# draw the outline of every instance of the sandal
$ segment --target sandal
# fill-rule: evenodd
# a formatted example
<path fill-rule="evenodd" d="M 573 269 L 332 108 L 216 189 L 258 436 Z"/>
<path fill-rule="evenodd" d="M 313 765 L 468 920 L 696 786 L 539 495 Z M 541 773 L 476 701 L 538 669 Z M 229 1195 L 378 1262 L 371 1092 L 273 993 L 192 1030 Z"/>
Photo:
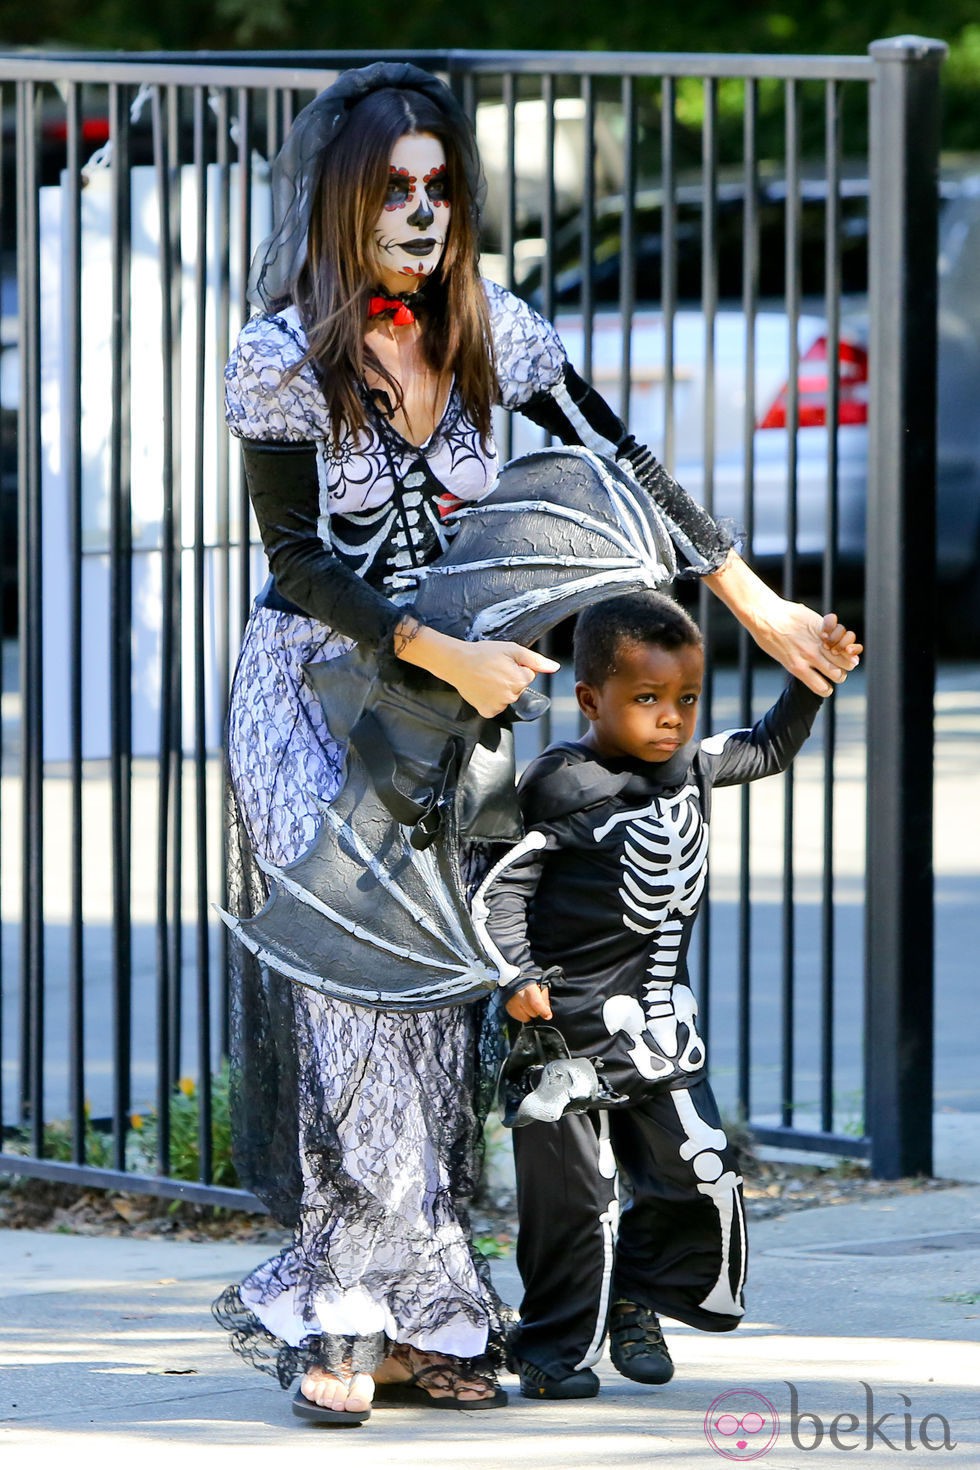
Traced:
<path fill-rule="evenodd" d="M 478 1372 L 466 1366 L 466 1360 L 447 1356 L 438 1356 L 435 1361 L 425 1362 L 401 1382 L 376 1383 L 375 1400 L 377 1404 L 421 1407 L 442 1410 L 471 1411 L 502 1407 L 508 1403 L 507 1393 L 500 1388 L 492 1374 Z M 415 1362 L 427 1355 L 404 1344 L 397 1344 L 390 1354 L 408 1368 L 413 1368 Z M 478 1388 L 491 1390 L 483 1398 L 463 1398 L 459 1393 Z"/>
<path fill-rule="evenodd" d="M 347 1426 L 356 1426 L 368 1421 L 372 1409 L 352 1410 L 330 1408 L 317 1404 L 305 1395 L 300 1384 L 292 1398 L 292 1410 L 295 1415 L 310 1422 L 324 1425 Z M 340 1383 L 349 1383 L 352 1378 L 345 1377 L 342 1372 L 324 1369 Z"/>

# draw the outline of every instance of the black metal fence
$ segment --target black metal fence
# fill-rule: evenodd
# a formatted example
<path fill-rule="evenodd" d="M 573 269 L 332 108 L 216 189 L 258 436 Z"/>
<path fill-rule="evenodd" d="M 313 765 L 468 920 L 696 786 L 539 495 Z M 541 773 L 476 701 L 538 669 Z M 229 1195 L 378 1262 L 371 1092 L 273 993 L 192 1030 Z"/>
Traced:
<path fill-rule="evenodd" d="M 933 532 L 937 121 L 941 45 L 907 38 L 874 45 L 867 59 L 439 52 L 410 58 L 447 76 L 475 118 L 490 183 L 484 245 L 486 269 L 557 320 L 572 356 L 705 505 L 744 527 L 746 551 L 781 587 L 831 606 L 854 575 L 867 586 L 867 714 L 842 706 L 845 741 L 830 703 L 812 756 L 762 800 L 745 789 L 733 804 L 698 942 L 698 983 L 719 1093 L 766 1141 L 868 1157 L 879 1175 L 931 1170 L 931 729 L 932 656 L 905 657 L 906 637 L 932 592 L 922 553 Z M 342 68 L 381 54 L 0 58 L 3 127 L 0 211 L 4 743 L 0 805 L 0 986 L 2 990 L 2 1171 L 246 1205 L 255 1201 L 215 1175 L 212 1088 L 227 1041 L 225 934 L 209 907 L 223 896 L 221 722 L 238 639 L 262 565 L 221 407 L 221 368 L 244 314 L 245 263 L 268 221 L 267 165 L 297 109 Z M 745 723 L 773 686 L 741 634 L 734 665 L 722 640 L 705 700 L 704 725 Z M 174 1099 L 193 1113 L 193 1169 L 176 1160 Z M 499 428 L 507 452 L 538 444 L 508 423 Z M 700 612 L 711 642 L 725 624 L 702 592 Z"/>

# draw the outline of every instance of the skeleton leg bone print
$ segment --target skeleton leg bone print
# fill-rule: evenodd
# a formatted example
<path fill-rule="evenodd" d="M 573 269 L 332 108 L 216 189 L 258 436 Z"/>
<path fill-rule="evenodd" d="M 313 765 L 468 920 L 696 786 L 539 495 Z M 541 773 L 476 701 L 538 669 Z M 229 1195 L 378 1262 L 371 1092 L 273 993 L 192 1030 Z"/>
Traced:
<path fill-rule="evenodd" d="M 691 1161 L 693 1170 L 698 1179 L 698 1191 L 710 1199 L 718 1213 L 722 1249 L 719 1275 L 711 1290 L 701 1303 L 703 1309 L 738 1317 L 745 1311 L 739 1299 L 744 1278 L 746 1236 L 742 1202 L 738 1191 L 743 1179 L 732 1170 L 726 1170 L 718 1151 L 727 1148 L 728 1140 L 723 1129 L 714 1127 L 705 1122 L 698 1113 L 692 1096 L 685 1088 L 669 1093 L 686 1137 L 679 1151 L 682 1158 Z M 737 1258 L 740 1263 L 740 1278 L 733 1291 L 729 1269 L 732 1258 L 733 1236 L 736 1228 L 739 1234 Z"/>

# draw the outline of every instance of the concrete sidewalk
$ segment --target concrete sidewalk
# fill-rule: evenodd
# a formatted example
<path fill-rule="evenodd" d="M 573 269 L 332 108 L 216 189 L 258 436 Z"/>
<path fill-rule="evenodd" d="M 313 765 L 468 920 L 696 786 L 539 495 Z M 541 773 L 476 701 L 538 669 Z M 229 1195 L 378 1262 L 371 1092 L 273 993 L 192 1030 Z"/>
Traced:
<path fill-rule="evenodd" d="M 711 1336 L 667 1324 L 678 1375 L 665 1389 L 647 1389 L 621 1379 L 604 1360 L 600 1398 L 571 1404 L 528 1403 L 514 1389 L 508 1409 L 474 1414 L 379 1408 L 364 1427 L 337 1430 L 301 1425 L 278 1386 L 234 1358 L 208 1310 L 216 1291 L 254 1266 L 261 1247 L 0 1231 L 4 1308 L 0 1342 L 0 1465 L 41 1470 L 84 1459 L 107 1470 L 272 1464 L 280 1451 L 293 1467 L 448 1467 L 452 1470 L 513 1470 L 514 1464 L 572 1470 L 758 1462 L 773 1470 L 840 1461 L 841 1451 L 860 1449 L 888 1465 L 896 1452 L 954 1456 L 963 1467 L 980 1467 L 980 1186 L 959 1187 L 801 1212 L 753 1224 L 748 1320 L 735 1335 Z M 512 1259 L 493 1265 L 503 1296 L 516 1302 L 520 1289 Z M 774 1442 L 771 1425 L 744 1417 L 755 1408 L 768 1421 L 773 1407 L 781 1423 Z M 709 1418 L 714 1445 L 706 1438 L 705 1414 L 722 1394 L 732 1394 Z M 954 1450 L 942 1452 L 946 1421 Z M 744 1429 L 724 1436 L 739 1418 Z"/>

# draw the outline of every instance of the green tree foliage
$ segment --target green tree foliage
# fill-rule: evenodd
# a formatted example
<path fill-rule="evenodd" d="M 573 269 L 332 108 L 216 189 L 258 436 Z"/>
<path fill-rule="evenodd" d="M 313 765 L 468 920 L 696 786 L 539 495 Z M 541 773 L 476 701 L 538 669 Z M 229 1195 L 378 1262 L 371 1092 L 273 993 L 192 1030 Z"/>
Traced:
<path fill-rule="evenodd" d="M 143 7 L 130 0 L 38 0 L 31 6 L 0 0 L 0 45 L 8 47 L 84 48 L 133 50 L 256 49 L 429 50 L 447 48 L 772 52 L 862 54 L 872 39 L 913 32 L 942 39 L 952 48 L 946 75 L 946 146 L 980 148 L 980 112 L 975 103 L 980 80 L 980 23 L 976 0 L 865 0 L 859 7 L 847 0 L 748 0 L 737 7 L 719 0 L 690 0 L 683 6 L 652 7 L 647 0 L 628 0 L 617 6 L 596 6 L 592 0 L 538 0 L 532 7 L 519 0 L 500 0 L 476 13 L 452 0 L 418 0 L 412 7 L 394 7 L 389 0 L 361 0 L 357 7 L 315 0 L 174 0 L 163 6 Z"/>

